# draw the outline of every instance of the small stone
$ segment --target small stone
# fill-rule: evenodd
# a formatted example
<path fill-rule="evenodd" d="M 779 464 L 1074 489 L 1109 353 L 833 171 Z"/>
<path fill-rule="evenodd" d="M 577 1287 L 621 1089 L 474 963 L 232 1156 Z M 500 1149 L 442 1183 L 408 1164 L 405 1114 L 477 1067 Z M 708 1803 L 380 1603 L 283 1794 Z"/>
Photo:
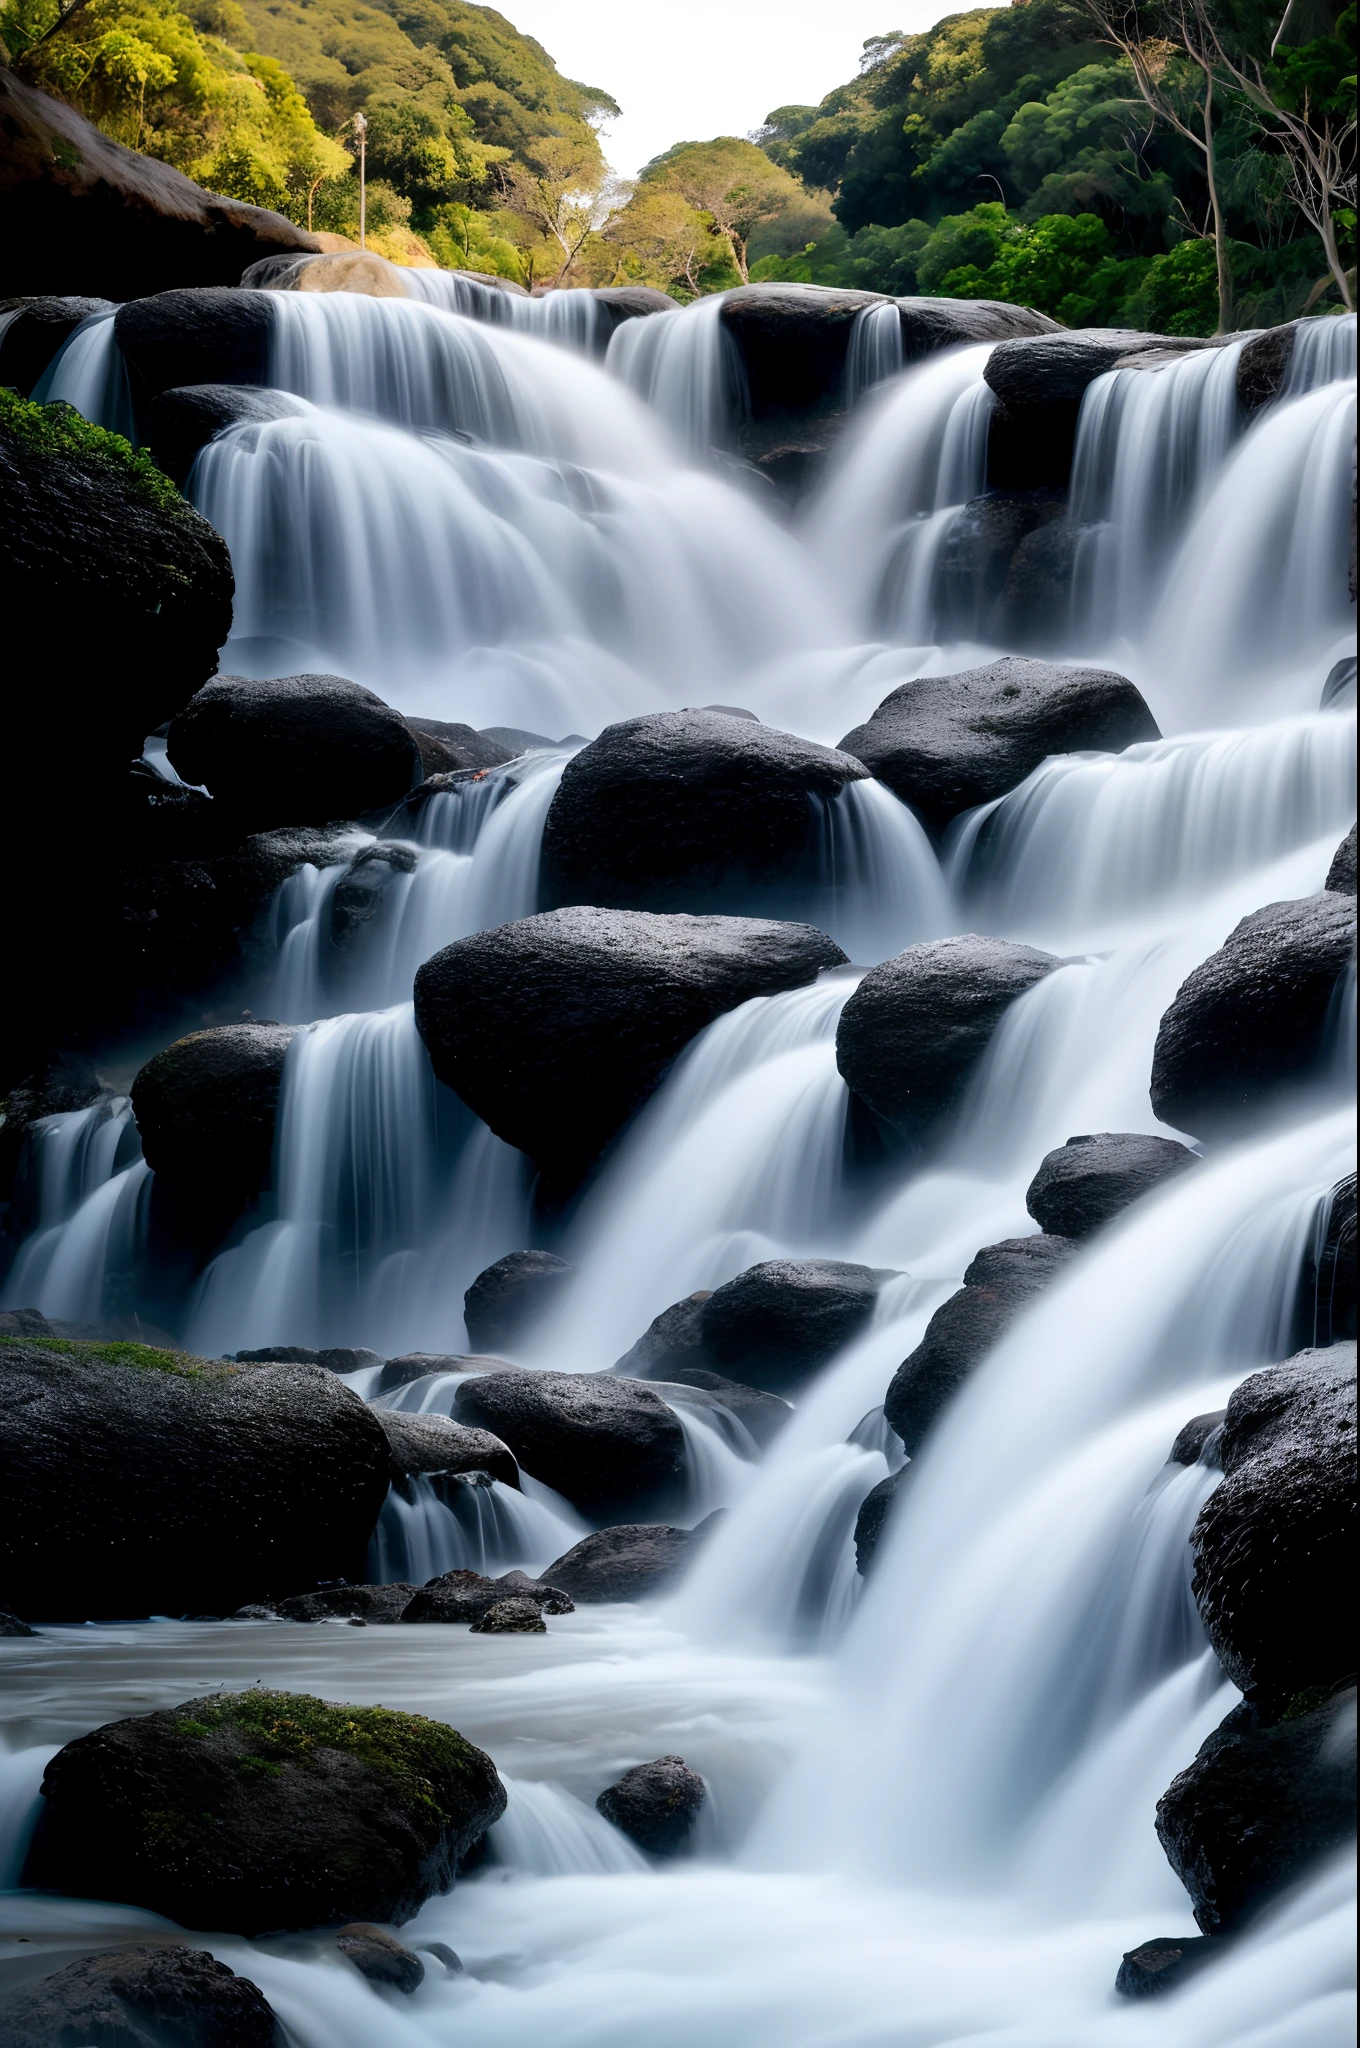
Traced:
<path fill-rule="evenodd" d="M 425 1968 L 419 1957 L 381 1928 L 367 1923 L 353 1923 L 340 1929 L 336 1938 L 337 1947 L 370 1982 L 389 1986 L 408 1995 L 414 1992 L 424 1980 Z"/>
<path fill-rule="evenodd" d="M 671 1856 L 685 1846 L 706 1796 L 705 1781 L 678 1756 L 668 1755 L 628 1770 L 616 1784 L 600 1794 L 595 1803 L 598 1811 L 645 1851 L 658 1856 Z"/>
<path fill-rule="evenodd" d="M 546 1629 L 541 1610 L 535 1602 L 526 1598 L 511 1598 L 499 1601 L 490 1607 L 480 1619 L 472 1623 L 470 1632 L 483 1633 L 545 1633 Z"/>
<path fill-rule="evenodd" d="M 1178 1987 L 1207 1961 L 1218 1946 L 1207 1936 L 1153 1938 L 1124 1954 L 1115 1982 L 1115 1990 L 1121 1996 L 1138 1999 L 1160 1996 Z"/>

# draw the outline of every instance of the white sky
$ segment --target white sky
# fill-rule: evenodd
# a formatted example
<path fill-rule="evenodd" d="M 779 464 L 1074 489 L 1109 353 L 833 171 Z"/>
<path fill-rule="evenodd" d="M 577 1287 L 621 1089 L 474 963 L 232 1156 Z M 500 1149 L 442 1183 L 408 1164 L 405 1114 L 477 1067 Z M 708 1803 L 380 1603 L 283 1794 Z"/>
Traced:
<path fill-rule="evenodd" d="M 894 29 L 920 31 L 959 6 L 946 0 L 493 0 L 508 20 L 543 44 L 563 74 L 610 92 L 624 111 L 604 136 L 606 153 L 617 170 L 629 176 L 674 142 L 748 132 L 779 104 L 815 103 L 833 87 L 855 75 L 864 39 Z"/>

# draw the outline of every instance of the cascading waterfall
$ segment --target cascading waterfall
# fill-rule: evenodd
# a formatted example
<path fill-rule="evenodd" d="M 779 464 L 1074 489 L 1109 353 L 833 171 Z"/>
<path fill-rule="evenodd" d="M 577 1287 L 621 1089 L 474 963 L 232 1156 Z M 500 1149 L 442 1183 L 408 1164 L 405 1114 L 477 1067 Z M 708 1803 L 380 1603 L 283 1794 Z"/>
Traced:
<path fill-rule="evenodd" d="M 121 1304 L 109 1299 L 110 1286 L 137 1267 L 145 1234 L 150 1173 L 141 1157 L 130 1099 L 104 1096 L 84 1110 L 56 1114 L 38 1122 L 30 1136 L 29 1167 L 37 1179 L 38 1211 L 35 1229 L 24 1242 L 0 1292 L 0 1307 L 35 1307 L 51 1318 L 92 1325 L 120 1312 Z"/>
<path fill-rule="evenodd" d="M 74 329 L 34 387 L 33 400 L 42 403 L 61 401 L 71 405 L 88 419 L 135 442 L 138 438 L 127 366 L 114 334 L 114 312 L 91 315 Z"/>
<path fill-rule="evenodd" d="M 606 369 L 645 401 L 693 455 L 727 447 L 749 404 L 744 370 L 737 349 L 721 318 L 726 294 L 716 294 L 700 299 L 679 314 L 624 322 L 611 338 L 606 359 Z"/>
<path fill-rule="evenodd" d="M 586 353 L 603 354 L 613 325 L 610 314 L 589 289 L 560 289 L 527 296 L 480 281 L 473 273 L 414 267 L 402 272 L 402 280 L 413 298 L 465 317 L 513 328 Z"/>
<path fill-rule="evenodd" d="M 856 316 L 851 330 L 846 363 L 846 399 L 852 406 L 877 385 L 886 381 L 902 370 L 905 360 L 901 330 L 901 317 L 894 302 L 864 307 Z"/>

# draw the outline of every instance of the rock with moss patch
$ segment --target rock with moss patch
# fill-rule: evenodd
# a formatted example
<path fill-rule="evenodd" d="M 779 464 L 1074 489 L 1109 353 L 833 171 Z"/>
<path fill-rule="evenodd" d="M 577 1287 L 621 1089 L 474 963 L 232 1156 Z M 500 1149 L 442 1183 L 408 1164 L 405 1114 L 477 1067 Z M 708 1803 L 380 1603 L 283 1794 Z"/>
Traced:
<path fill-rule="evenodd" d="M 272 2010 L 258 1987 L 206 1952 L 175 1944 L 156 1943 L 108 1950 L 79 1960 L 15 1992 L 0 2005 L 0 2033 L 7 2048 L 68 2048 L 68 2044 L 99 2044 L 99 2048 L 277 2048 L 280 2037 Z"/>
<path fill-rule="evenodd" d="M 126 1343 L 0 1339 L 0 1406 L 7 1419 L 0 1441 L 0 1580 L 14 1604 L 35 1621 L 105 1619 L 152 1614 L 231 1613 L 245 1604 L 328 1581 L 362 1579 L 367 1543 L 388 1488 L 390 1451 L 374 1412 L 335 1376 L 314 1365 L 233 1366 Z"/>
<path fill-rule="evenodd" d="M 459 1864 L 505 1809 L 506 1796 L 491 1759 L 442 1722 L 378 1707 L 339 1705 L 306 1695 L 260 1690 L 191 1700 L 177 1707 L 109 1724 L 63 1747 L 43 1774 L 43 1806 L 25 1870 L 26 1883 L 67 1893 L 140 1905 L 185 1925 L 252 1934 L 365 1920 L 400 1924 L 432 1895 L 449 1890 Z"/>
<path fill-rule="evenodd" d="M 532 1600 L 520 1597 L 496 1601 L 471 1627 L 472 1633 L 546 1633 L 546 1628 L 541 1607 Z"/>

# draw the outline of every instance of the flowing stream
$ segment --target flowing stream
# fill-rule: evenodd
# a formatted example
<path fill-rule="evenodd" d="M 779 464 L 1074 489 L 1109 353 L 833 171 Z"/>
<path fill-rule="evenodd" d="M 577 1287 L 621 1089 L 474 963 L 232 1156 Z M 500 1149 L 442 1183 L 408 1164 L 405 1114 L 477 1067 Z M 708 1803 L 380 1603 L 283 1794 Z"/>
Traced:
<path fill-rule="evenodd" d="M 897 321 L 861 313 L 852 337 L 843 445 L 797 520 L 776 516 L 731 453 L 749 398 L 718 301 L 614 326 L 587 292 L 524 300 L 458 276 L 414 271 L 411 300 L 277 292 L 270 378 L 297 410 L 230 429 L 200 454 L 186 490 L 231 545 L 237 604 L 224 670 L 348 674 L 405 711 L 546 736 L 506 766 L 413 804 L 286 883 L 269 910 L 267 1014 L 300 1026 L 285 1063 L 272 1184 L 183 1294 L 175 1336 L 205 1356 L 277 1344 L 466 1353 L 462 1293 L 492 1259 L 550 1236 L 577 1269 L 559 1313 L 515 1362 L 575 1372 L 609 1369 L 667 1306 L 772 1257 L 853 1259 L 888 1272 L 873 1320 L 818 1375 L 763 1455 L 731 1411 L 669 1389 L 688 1444 L 687 1525 L 725 1508 L 679 1590 L 651 1605 L 582 1607 L 533 1639 L 437 1629 L 172 1622 L 50 1628 L 5 1646 L 0 1861 L 15 1885 L 44 1761 L 100 1721 L 254 1681 L 440 1715 L 491 1753 L 511 1795 L 484 1866 L 400 1931 L 405 1943 L 449 1942 L 467 1965 L 400 2000 L 359 1980 L 325 1935 L 191 1937 L 261 1985 L 298 2048 L 698 2048 L 1338 2048 L 1353 2035 L 1353 1868 L 1323 1866 L 1173 2001 L 1130 2005 L 1110 1990 L 1122 1951 L 1194 1923 L 1153 1831 L 1155 1800 L 1236 1699 L 1209 1650 L 1189 1590 L 1188 1534 L 1217 1472 L 1166 1463 L 1179 1426 L 1284 1352 L 1321 1201 L 1352 1163 L 1343 1074 L 1324 1075 L 1290 1122 L 1210 1156 L 1093 1239 L 992 1350 L 918 1456 L 868 1582 L 854 1568 L 858 1505 L 903 1459 L 880 1411 L 887 1383 L 980 1246 L 1033 1231 L 1023 1194 L 1045 1152 L 1081 1131 L 1160 1131 L 1147 1094 L 1157 1024 L 1182 982 L 1251 910 L 1318 890 L 1355 812 L 1354 712 L 1317 706 L 1345 633 L 1355 321 L 1310 322 L 1277 401 L 1249 422 L 1236 407 L 1236 344 L 1096 380 L 1083 403 L 1070 503 L 1079 574 L 1041 652 L 1118 667 L 1143 689 L 1165 737 L 1111 754 L 1057 756 L 934 842 L 882 783 L 853 783 L 816 813 L 816 867 L 787 911 L 831 932 L 853 964 L 726 1013 L 693 1040 L 566 1214 L 537 1211 L 530 1166 L 436 1081 L 413 1020 L 412 976 L 441 945 L 535 911 L 543 821 L 571 754 L 614 719 L 698 702 L 742 706 L 770 724 L 834 744 L 900 682 L 996 657 L 995 616 L 946 573 L 951 530 L 986 485 L 988 344 L 948 350 L 904 370 Z M 866 969 L 918 940 L 975 930 L 1046 947 L 1063 963 L 1006 1012 L 949 1137 L 926 1162 L 864 1165 L 835 1055 L 836 1020 Z M 78 1324 L 122 1314 L 148 1269 L 151 1186 L 126 1095 L 43 1120 L 29 1158 L 35 1217 L 0 1299 Z M 587 1526 L 550 1490 L 424 1480 L 391 1493 L 369 1553 L 374 1580 L 548 1566 Z M 692 1855 L 660 1869 L 599 1818 L 593 1800 L 629 1764 L 681 1752 L 710 1789 Z M 11 1890 L 5 1929 L 51 1963 L 170 1929 L 150 1913 Z M 110 425 L 131 421 L 110 315 L 77 328 L 41 388 Z M 388 863 L 375 915 L 346 936 L 334 908 L 353 859 Z M 448 1414 L 465 1371 L 442 1368 L 372 1399 L 405 1411 Z"/>

